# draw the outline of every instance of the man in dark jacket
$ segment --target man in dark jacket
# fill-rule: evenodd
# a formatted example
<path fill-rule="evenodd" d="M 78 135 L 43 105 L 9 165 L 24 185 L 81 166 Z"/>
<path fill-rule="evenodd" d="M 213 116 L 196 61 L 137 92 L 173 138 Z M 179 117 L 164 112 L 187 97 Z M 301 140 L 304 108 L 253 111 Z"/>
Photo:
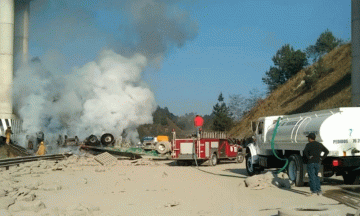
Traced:
<path fill-rule="evenodd" d="M 314 194 L 320 195 L 322 194 L 321 189 L 320 178 L 319 180 L 318 173 L 320 168 L 320 164 L 321 160 L 325 159 L 329 152 L 328 149 L 323 146 L 324 145 L 320 143 L 316 141 L 315 142 L 316 136 L 314 133 L 310 133 L 307 137 L 308 137 L 309 144 L 308 142 L 304 150 L 304 155 L 306 160 L 307 166 L 307 170 L 309 177 L 310 188 L 312 195 L 316 195 Z M 323 155 L 321 154 L 324 153 Z"/>

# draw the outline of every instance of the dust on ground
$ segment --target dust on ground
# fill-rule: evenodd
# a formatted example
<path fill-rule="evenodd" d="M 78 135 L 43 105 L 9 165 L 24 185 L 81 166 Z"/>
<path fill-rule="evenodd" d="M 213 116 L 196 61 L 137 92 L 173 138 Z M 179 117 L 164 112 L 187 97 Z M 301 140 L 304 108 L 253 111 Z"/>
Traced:
<path fill-rule="evenodd" d="M 338 208 L 345 215 L 349 213 L 354 214 L 356 210 L 324 197 L 309 197 L 305 196 L 309 191 L 309 187 L 274 187 L 270 184 L 260 184 L 255 187 L 247 187 L 244 181 L 247 177 L 244 163 L 223 162 L 215 167 L 204 165 L 198 169 L 194 166 L 177 166 L 171 161 L 158 161 L 145 159 L 135 160 L 118 160 L 107 166 L 103 166 L 91 156 L 87 157 L 72 156 L 58 163 L 51 161 L 41 161 L 25 163 L 18 167 L 12 167 L 8 170 L 2 170 L 0 178 L 0 215 L 140 215 L 270 215 L 277 215 L 278 210 L 282 208 L 316 206 Z M 331 186 L 324 186 L 325 189 Z"/>

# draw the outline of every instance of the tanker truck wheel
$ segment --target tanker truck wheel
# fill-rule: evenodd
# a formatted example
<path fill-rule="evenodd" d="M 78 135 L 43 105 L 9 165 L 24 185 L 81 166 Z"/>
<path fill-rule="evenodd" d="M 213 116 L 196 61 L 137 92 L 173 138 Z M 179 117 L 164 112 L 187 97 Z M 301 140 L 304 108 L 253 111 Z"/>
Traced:
<path fill-rule="evenodd" d="M 163 154 L 164 154 L 170 151 L 170 143 L 165 141 L 160 141 L 162 142 L 157 143 L 155 147 L 155 149 L 158 153 Z"/>
<path fill-rule="evenodd" d="M 345 174 L 343 174 L 344 184 L 351 185 L 358 185 L 360 183 L 359 180 L 359 176 L 357 174 L 353 173 L 349 172 L 351 173 Z"/>
<path fill-rule="evenodd" d="M 253 164 L 253 163 L 251 155 L 251 153 L 247 153 L 249 154 L 246 154 L 245 158 L 246 162 L 246 170 L 249 176 L 252 176 L 259 173 L 260 170 L 258 166 L 257 168 L 255 164 Z"/>
<path fill-rule="evenodd" d="M 299 187 L 304 186 L 303 176 L 303 163 L 302 159 L 299 155 L 295 154 L 294 154 L 289 157 L 288 171 L 288 175 L 290 180 L 295 183 L 295 186 Z"/>

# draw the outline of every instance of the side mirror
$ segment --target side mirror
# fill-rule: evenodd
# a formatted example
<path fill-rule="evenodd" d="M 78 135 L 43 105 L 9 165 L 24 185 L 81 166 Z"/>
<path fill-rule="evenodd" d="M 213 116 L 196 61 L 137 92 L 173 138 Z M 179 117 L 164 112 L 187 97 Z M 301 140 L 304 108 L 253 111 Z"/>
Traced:
<path fill-rule="evenodd" d="M 256 123 L 258 122 L 253 121 L 251 122 L 251 126 L 252 132 L 254 132 L 255 133 L 257 128 L 257 124 Z"/>

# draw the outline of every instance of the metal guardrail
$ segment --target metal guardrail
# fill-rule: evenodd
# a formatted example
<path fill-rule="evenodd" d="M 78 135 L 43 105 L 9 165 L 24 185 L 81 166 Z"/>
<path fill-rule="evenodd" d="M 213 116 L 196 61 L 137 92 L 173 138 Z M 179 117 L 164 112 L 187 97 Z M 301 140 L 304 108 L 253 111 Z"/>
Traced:
<path fill-rule="evenodd" d="M 81 144 L 80 149 L 96 152 L 100 153 L 107 152 L 113 155 L 124 156 L 124 157 L 128 157 L 132 159 L 138 159 L 143 158 L 139 155 L 141 154 L 138 154 L 130 152 L 124 152 L 118 151 L 102 148 L 92 146 L 82 145 Z"/>
<path fill-rule="evenodd" d="M 64 154 L 57 154 L 38 156 L 30 156 L 14 158 L 4 159 L 0 160 L 0 167 L 5 167 L 8 169 L 9 166 L 20 165 L 18 164 L 29 162 L 43 160 L 61 160 L 68 157 L 72 155 L 72 153 L 66 153 Z"/>

